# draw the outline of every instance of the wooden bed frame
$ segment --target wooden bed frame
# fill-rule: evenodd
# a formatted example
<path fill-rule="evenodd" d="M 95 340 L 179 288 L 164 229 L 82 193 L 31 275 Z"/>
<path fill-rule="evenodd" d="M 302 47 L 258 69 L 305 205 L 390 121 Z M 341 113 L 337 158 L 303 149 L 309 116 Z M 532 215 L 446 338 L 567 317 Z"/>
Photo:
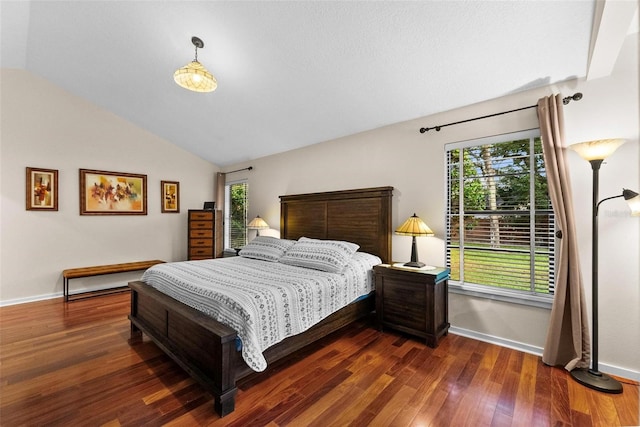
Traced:
<path fill-rule="evenodd" d="M 244 361 L 236 348 L 236 331 L 196 310 L 171 298 L 140 281 L 128 283 L 131 290 L 131 337 L 137 340 L 144 332 L 166 353 L 214 396 L 214 408 L 221 417 L 233 412 L 235 405 L 236 381 L 254 372 Z M 363 189 L 281 196 L 281 238 L 293 239 L 301 237 L 350 241 L 359 244 L 362 251 L 377 255 L 385 262 L 391 262 L 391 212 L 392 186 Z M 264 351 L 265 359 L 270 364 L 371 313 L 374 309 L 375 303 L 372 292 L 371 296 L 341 309 L 302 334 L 290 337 Z"/>

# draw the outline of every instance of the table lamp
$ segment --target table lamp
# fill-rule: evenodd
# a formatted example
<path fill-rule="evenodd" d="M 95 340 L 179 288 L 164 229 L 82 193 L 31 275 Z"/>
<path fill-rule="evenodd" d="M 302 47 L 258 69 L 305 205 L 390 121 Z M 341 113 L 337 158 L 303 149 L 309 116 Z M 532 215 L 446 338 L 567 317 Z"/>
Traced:
<path fill-rule="evenodd" d="M 425 266 L 425 264 L 418 261 L 417 244 L 416 237 L 423 236 L 434 236 L 433 231 L 414 213 L 411 217 L 406 220 L 401 226 L 396 229 L 395 233 L 399 235 L 408 236 L 412 237 L 411 261 L 404 264 L 404 266 L 409 267 L 420 268 Z"/>

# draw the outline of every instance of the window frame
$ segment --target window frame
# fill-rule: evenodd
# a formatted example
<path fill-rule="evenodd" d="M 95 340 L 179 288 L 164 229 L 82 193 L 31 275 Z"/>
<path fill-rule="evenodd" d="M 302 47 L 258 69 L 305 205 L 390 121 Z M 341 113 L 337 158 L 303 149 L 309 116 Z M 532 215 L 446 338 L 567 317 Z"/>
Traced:
<path fill-rule="evenodd" d="M 452 293 L 524 305 L 548 309 L 552 306 L 554 294 L 550 292 L 549 294 L 535 293 L 528 291 L 504 288 L 496 286 L 461 282 L 449 279 L 449 288 Z M 540 138 L 540 128 L 535 128 L 521 131 L 468 140 L 449 143 L 444 145 L 444 193 L 446 205 L 445 210 L 445 226 L 446 232 L 445 239 L 445 264 L 448 265 L 449 241 L 449 207 L 450 203 L 449 196 L 449 152 L 456 149 L 461 150 L 466 148 L 492 144 L 496 144 L 523 139 Z M 557 259 L 558 244 L 554 248 L 553 259 Z M 464 242 L 459 249 L 464 251 Z M 457 214 L 463 217 L 463 211 Z M 462 181 L 463 174 L 459 174 Z M 531 186 L 529 192 L 534 191 Z M 553 275 L 557 271 L 553 268 Z"/>
<path fill-rule="evenodd" d="M 236 249 L 231 247 L 231 227 L 232 223 L 230 215 L 231 209 L 231 186 L 241 184 L 245 185 L 245 242 L 243 246 L 247 244 L 247 240 L 246 229 L 248 209 L 249 194 L 249 183 L 248 179 L 242 179 L 225 182 L 224 190 L 225 194 L 224 213 L 223 211 L 224 219 L 224 249 Z"/>

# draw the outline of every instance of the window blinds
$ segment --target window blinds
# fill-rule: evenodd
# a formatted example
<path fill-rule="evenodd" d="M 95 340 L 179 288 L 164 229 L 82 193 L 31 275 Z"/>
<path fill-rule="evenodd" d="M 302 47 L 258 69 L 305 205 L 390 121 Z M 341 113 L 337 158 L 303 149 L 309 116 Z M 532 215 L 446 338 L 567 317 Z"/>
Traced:
<path fill-rule="evenodd" d="M 451 279 L 461 283 L 488 286 L 537 293 L 553 293 L 555 270 L 555 256 L 554 217 L 548 193 L 540 138 L 537 130 L 487 139 L 451 144 L 446 149 L 447 174 L 447 222 L 446 257 L 447 265 L 451 270 Z"/>

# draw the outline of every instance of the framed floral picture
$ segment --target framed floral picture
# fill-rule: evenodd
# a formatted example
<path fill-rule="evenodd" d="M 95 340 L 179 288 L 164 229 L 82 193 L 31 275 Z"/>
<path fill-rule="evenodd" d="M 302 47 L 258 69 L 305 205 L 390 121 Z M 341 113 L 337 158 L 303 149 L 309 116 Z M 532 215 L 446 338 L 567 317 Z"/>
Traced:
<path fill-rule="evenodd" d="M 58 211 L 58 170 L 27 167 L 26 170 L 26 210 L 39 210 Z"/>
<path fill-rule="evenodd" d="M 179 213 L 180 209 L 179 190 L 179 182 L 171 181 L 161 181 L 161 195 L 162 199 L 161 212 L 164 213 Z"/>
<path fill-rule="evenodd" d="M 138 174 L 80 169 L 80 215 L 147 215 L 147 175 Z"/>

